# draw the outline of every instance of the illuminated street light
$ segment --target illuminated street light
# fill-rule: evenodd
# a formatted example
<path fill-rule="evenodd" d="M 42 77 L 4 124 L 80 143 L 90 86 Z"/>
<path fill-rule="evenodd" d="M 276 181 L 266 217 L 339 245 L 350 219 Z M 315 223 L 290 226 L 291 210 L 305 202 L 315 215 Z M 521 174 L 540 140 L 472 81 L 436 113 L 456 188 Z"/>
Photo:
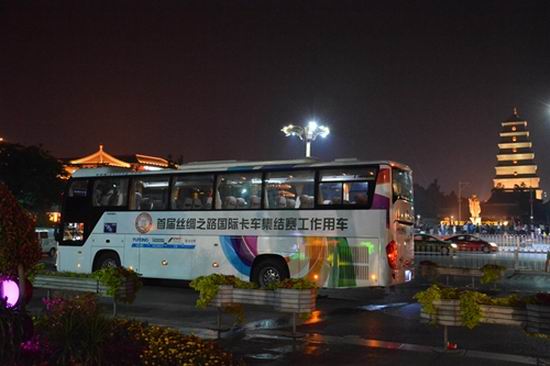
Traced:
<path fill-rule="evenodd" d="M 287 136 L 297 136 L 301 140 L 306 142 L 306 157 L 309 158 L 311 157 L 311 142 L 315 140 L 319 135 L 323 138 L 327 137 L 330 132 L 329 128 L 325 126 L 319 125 L 314 121 L 310 121 L 305 127 L 301 126 L 296 126 L 291 124 L 282 128 L 281 131 Z"/>

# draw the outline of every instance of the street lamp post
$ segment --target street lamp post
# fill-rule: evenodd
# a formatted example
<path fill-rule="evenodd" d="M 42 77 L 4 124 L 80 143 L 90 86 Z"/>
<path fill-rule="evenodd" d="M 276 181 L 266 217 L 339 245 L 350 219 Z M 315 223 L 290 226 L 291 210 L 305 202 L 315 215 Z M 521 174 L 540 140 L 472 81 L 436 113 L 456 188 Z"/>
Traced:
<path fill-rule="evenodd" d="M 329 135 L 330 131 L 328 127 L 319 125 L 314 121 L 310 121 L 306 126 L 297 126 L 291 124 L 282 128 L 281 131 L 287 136 L 296 136 L 306 143 L 306 157 L 309 158 L 311 157 L 311 142 L 315 140 L 319 135 L 323 138 Z"/>

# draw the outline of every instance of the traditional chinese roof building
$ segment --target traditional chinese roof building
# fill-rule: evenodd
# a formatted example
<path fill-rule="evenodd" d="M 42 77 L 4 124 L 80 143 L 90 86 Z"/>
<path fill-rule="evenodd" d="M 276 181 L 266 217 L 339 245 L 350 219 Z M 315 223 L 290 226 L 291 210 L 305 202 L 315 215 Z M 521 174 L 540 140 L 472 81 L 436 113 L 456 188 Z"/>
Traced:
<path fill-rule="evenodd" d="M 72 175 L 77 169 L 84 168 L 92 168 L 104 166 L 116 167 L 129 169 L 137 171 L 152 170 L 156 170 L 176 167 L 170 162 L 164 158 L 140 154 L 117 156 L 112 155 L 106 152 L 103 145 L 99 145 L 99 150 L 89 155 L 80 158 L 64 160 L 64 165 L 67 172 Z"/>
<path fill-rule="evenodd" d="M 542 191 L 540 187 L 540 179 L 537 173 L 537 167 L 527 121 L 519 116 L 517 108 L 513 108 L 513 113 L 509 118 L 501 122 L 501 129 L 499 135 L 497 162 L 495 167 L 496 173 L 493 183 L 492 195 L 485 205 L 481 215 L 496 220 L 506 220 L 515 219 L 525 222 L 533 221 L 531 217 L 536 215 L 542 202 Z"/>

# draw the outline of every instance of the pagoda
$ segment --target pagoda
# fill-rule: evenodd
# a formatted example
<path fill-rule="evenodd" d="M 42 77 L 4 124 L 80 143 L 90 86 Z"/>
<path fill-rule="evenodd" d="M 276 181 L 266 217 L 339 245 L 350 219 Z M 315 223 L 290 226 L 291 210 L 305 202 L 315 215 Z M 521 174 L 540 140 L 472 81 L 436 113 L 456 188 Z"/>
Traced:
<path fill-rule="evenodd" d="M 491 197 L 484 206 L 485 216 L 489 216 L 492 220 L 503 221 L 511 220 L 523 222 L 533 222 L 542 200 L 542 189 L 540 189 L 540 179 L 537 173 L 537 167 L 527 121 L 519 116 L 517 108 L 514 108 L 512 115 L 501 123 L 500 137 L 498 145 L 497 163 L 495 168 L 496 174 L 493 180 L 493 188 Z"/>

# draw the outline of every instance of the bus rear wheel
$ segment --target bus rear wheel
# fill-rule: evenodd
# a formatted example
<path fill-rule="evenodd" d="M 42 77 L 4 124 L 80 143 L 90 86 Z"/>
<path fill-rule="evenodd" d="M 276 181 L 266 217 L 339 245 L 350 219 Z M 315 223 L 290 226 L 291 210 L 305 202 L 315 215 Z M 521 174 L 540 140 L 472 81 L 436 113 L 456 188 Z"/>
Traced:
<path fill-rule="evenodd" d="M 252 274 L 252 279 L 257 285 L 261 287 L 265 287 L 270 284 L 279 281 L 289 278 L 288 268 L 286 266 L 282 261 L 272 258 L 266 258 L 254 266 Z"/>
<path fill-rule="evenodd" d="M 115 267 L 119 267 L 121 266 L 119 257 L 116 253 L 106 252 L 98 255 L 94 261 L 93 270 L 94 271 L 104 268 Z"/>

